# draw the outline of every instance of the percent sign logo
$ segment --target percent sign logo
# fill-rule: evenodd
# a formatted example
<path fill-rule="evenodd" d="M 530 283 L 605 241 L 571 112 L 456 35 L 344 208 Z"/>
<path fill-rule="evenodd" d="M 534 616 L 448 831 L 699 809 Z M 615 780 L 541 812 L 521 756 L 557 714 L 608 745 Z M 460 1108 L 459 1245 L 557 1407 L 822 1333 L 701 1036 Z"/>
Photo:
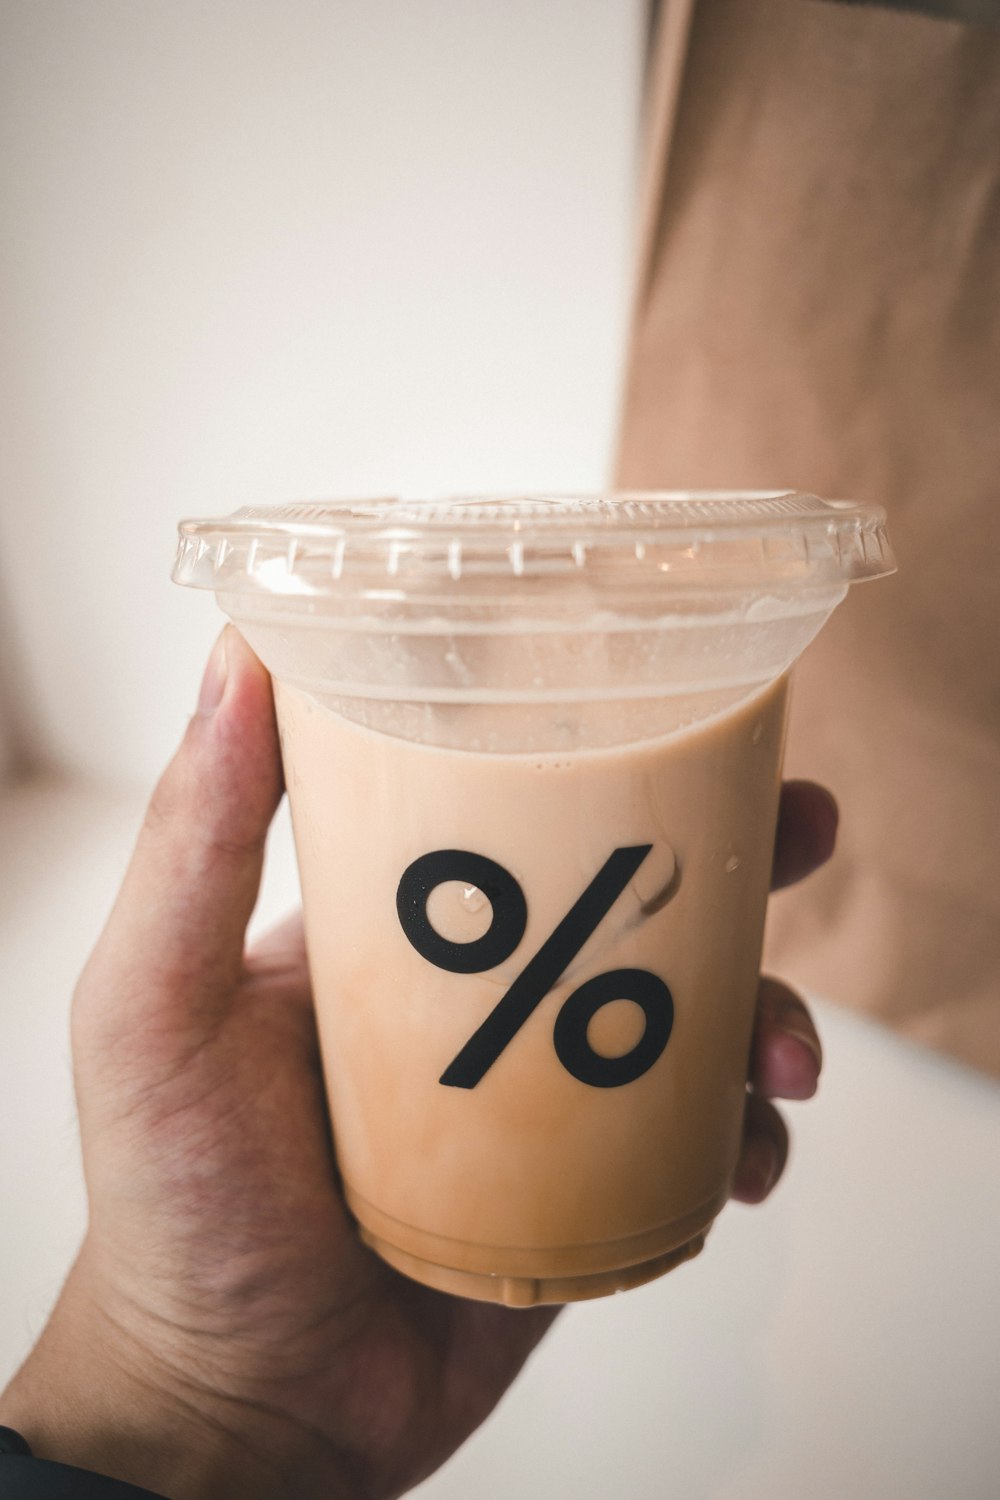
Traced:
<path fill-rule="evenodd" d="M 422 957 L 446 972 L 468 974 L 487 972 L 507 960 L 519 946 L 527 925 L 527 904 L 520 884 L 504 867 L 484 856 L 469 851 L 446 849 L 422 855 L 407 868 L 398 885 L 396 900 L 398 917 L 407 939 Z M 600 1088 L 618 1087 L 638 1079 L 654 1065 L 669 1042 L 675 1012 L 670 991 L 661 979 L 645 969 L 621 968 L 596 975 L 575 989 L 561 1006 L 554 1023 L 553 1044 L 561 1065 L 581 1083 Z M 648 844 L 617 848 L 441 1076 L 440 1084 L 467 1089 L 475 1088 L 553 987 L 616 902 L 653 846 Z M 478 888 L 489 900 L 494 914 L 488 931 L 470 942 L 456 942 L 443 937 L 427 918 L 427 899 L 440 884 L 457 881 Z M 632 1050 L 611 1058 L 592 1049 L 587 1034 L 590 1020 L 605 1005 L 624 998 L 641 1007 L 645 1018 L 644 1032 Z"/>

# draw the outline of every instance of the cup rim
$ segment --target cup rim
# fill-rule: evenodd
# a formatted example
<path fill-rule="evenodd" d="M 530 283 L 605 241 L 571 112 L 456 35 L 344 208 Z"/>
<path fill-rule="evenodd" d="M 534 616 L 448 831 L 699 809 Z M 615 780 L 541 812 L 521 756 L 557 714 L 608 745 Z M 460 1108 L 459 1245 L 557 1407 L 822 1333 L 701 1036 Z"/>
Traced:
<path fill-rule="evenodd" d="M 182 585 L 241 593 L 340 598 L 372 596 L 373 592 L 442 593 L 457 598 L 470 586 L 493 585 L 522 592 L 528 582 L 598 581 L 647 592 L 776 588 L 788 591 L 828 588 L 882 576 L 896 570 L 882 507 L 782 490 L 628 490 L 589 494 L 459 495 L 437 499 L 380 498 L 241 507 L 230 515 L 181 520 L 173 578 Z"/>

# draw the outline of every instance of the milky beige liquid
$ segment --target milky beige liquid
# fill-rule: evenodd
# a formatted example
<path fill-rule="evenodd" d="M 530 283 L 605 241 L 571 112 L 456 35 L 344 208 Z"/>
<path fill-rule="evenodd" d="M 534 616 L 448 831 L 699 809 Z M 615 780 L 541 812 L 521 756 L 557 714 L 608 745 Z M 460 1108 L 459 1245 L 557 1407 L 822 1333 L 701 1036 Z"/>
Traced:
<path fill-rule="evenodd" d="M 339 1162 L 347 1198 L 365 1237 L 388 1261 L 419 1280 L 460 1294 L 515 1303 L 574 1300 L 637 1284 L 695 1253 L 727 1195 L 739 1147 L 749 1045 L 778 798 L 787 686 L 786 677 L 705 725 L 626 747 L 564 754 L 496 754 L 437 748 L 361 728 L 286 684 L 275 687 L 302 884 L 308 946 Z M 409 863 L 432 850 L 452 848 L 485 854 L 515 876 L 527 897 L 528 923 L 521 944 L 505 963 L 485 974 L 457 974 L 435 967 L 410 944 L 397 916 L 396 888 Z M 564 1069 L 553 1046 L 553 1027 L 562 1003 L 585 979 L 619 967 L 651 971 L 666 983 L 674 1000 L 674 1027 L 662 1055 L 641 1077 L 617 1087 L 593 1087 Z M 438 1078 L 616 848 L 643 844 L 653 849 L 577 956 L 476 1087 L 443 1086 Z M 474 887 L 440 885 L 427 902 L 427 916 L 444 937 L 469 942 L 489 925 L 492 909 Z M 644 1029 L 639 1007 L 620 999 L 596 1012 L 586 1036 L 594 1052 L 611 1057 L 631 1050 Z"/>

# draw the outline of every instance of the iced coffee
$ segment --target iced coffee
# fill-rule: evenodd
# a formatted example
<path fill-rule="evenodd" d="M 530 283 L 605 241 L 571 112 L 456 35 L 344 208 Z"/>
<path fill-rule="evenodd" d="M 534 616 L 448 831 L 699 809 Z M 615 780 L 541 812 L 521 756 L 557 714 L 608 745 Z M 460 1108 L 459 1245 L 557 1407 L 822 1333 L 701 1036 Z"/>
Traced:
<path fill-rule="evenodd" d="M 586 1298 L 640 1284 L 695 1254 L 728 1194 L 739 1151 L 748 1054 L 776 819 L 790 667 L 853 580 L 891 569 L 880 512 L 798 497 L 634 497 L 301 508 L 194 524 L 183 534 L 178 576 L 189 583 L 213 547 L 212 587 L 271 671 L 302 884 L 307 946 L 343 1192 L 365 1240 L 401 1272 L 446 1291 L 519 1305 Z"/>

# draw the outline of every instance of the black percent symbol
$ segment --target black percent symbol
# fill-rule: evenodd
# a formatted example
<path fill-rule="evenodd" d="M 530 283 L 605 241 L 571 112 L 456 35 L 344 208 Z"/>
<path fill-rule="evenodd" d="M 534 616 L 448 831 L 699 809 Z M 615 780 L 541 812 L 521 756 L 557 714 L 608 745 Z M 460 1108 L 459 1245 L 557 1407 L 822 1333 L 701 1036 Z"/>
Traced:
<path fill-rule="evenodd" d="M 411 863 L 400 880 L 396 897 L 397 914 L 405 936 L 420 955 L 441 970 L 464 974 L 485 972 L 508 960 L 520 944 L 527 925 L 527 903 L 519 882 L 501 865 L 477 852 L 444 848 L 425 854 Z M 576 988 L 561 1006 L 554 1023 L 553 1044 L 561 1065 L 581 1083 L 600 1088 L 618 1087 L 638 1079 L 656 1063 L 670 1039 L 674 1015 L 673 999 L 665 982 L 647 970 L 621 968 L 596 975 Z M 491 1068 L 610 911 L 653 846 L 648 844 L 616 849 L 442 1074 L 441 1085 L 473 1089 Z M 427 903 L 432 892 L 444 882 L 460 882 L 479 889 L 492 905 L 492 921 L 485 934 L 463 944 L 443 937 L 427 918 Z M 587 1036 L 590 1020 L 605 1005 L 624 998 L 641 1007 L 645 1020 L 644 1031 L 632 1050 L 609 1058 L 594 1051 Z"/>

